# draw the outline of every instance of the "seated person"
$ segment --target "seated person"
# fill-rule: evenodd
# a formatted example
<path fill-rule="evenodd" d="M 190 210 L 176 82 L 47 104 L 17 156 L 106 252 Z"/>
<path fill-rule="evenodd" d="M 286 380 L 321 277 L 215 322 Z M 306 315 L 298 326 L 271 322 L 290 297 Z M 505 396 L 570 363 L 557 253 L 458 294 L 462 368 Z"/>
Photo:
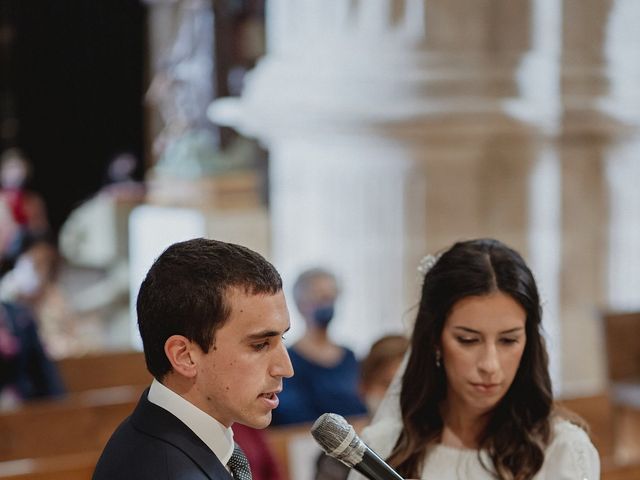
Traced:
<path fill-rule="evenodd" d="M 59 395 L 65 392 L 63 383 L 55 365 L 50 359 L 43 346 L 38 333 L 36 322 L 29 309 L 16 303 L 0 302 L 0 410 L 13 407 L 27 400 Z"/>
<path fill-rule="evenodd" d="M 4 262 L 14 262 L 24 235 L 40 235 L 46 233 L 50 230 L 46 208 L 43 198 L 37 193 L 31 189 L 29 183 L 31 178 L 32 168 L 30 160 L 18 148 L 12 148 L 3 152 L 0 158 L 0 219 L 2 227 L 0 233 L 0 269 L 4 268 Z"/>
<path fill-rule="evenodd" d="M 335 305 L 339 292 L 336 278 L 331 272 L 318 268 L 304 271 L 297 279 L 293 289 L 294 302 L 306 323 L 306 331 L 302 338 L 288 349 L 292 364 L 296 375 L 284 381 L 284 389 L 280 396 L 280 404 L 273 414 L 273 425 L 313 422 L 323 413 L 331 412 L 346 416 L 366 415 L 366 408 L 360 397 L 358 390 L 359 378 L 359 366 L 353 352 L 346 347 L 335 344 L 328 335 L 328 327 L 334 316 Z"/>
<path fill-rule="evenodd" d="M 87 347 L 82 344 L 78 334 L 79 326 L 78 318 L 71 309 L 67 295 L 58 280 L 62 262 L 56 245 L 49 235 L 25 235 L 20 242 L 17 259 L 10 269 L 0 280 L 0 300 L 20 305 L 28 309 L 33 317 L 37 321 L 39 334 L 49 353 L 53 358 L 59 358 L 81 352 Z"/>

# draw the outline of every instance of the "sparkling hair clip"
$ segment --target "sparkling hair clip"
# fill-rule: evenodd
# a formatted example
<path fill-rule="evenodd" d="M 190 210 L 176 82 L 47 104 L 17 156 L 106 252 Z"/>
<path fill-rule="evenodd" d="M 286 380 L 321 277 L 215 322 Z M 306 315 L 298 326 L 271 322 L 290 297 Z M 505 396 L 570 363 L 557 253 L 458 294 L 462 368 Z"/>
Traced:
<path fill-rule="evenodd" d="M 429 270 L 436 264 L 439 258 L 439 254 L 438 256 L 431 254 L 426 254 L 420 261 L 418 265 L 417 270 L 421 277 L 424 278 Z"/>

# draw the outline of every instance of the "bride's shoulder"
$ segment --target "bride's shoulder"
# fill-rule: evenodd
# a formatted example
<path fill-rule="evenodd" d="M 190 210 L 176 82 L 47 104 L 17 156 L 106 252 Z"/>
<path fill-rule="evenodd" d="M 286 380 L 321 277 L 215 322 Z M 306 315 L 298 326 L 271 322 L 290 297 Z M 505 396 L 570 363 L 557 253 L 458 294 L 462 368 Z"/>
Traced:
<path fill-rule="evenodd" d="M 600 465 L 597 451 L 584 427 L 567 419 L 559 418 L 552 421 L 552 437 L 545 453 L 545 470 L 556 473 L 555 478 L 576 478 L 561 476 L 565 472 L 580 472 L 583 478 L 599 478 Z"/>
<path fill-rule="evenodd" d="M 556 418 L 551 422 L 552 430 L 551 444 L 555 443 L 574 442 L 582 442 L 591 444 L 591 442 L 586 425 L 576 422 L 566 418 Z"/>

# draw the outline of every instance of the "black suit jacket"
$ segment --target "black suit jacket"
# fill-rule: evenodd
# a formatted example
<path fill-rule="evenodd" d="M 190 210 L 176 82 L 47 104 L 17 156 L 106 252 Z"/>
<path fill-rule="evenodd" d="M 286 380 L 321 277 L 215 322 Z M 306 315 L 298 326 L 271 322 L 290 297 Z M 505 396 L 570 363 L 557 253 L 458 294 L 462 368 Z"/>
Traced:
<path fill-rule="evenodd" d="M 166 410 L 150 402 L 147 389 L 143 394 L 132 415 L 123 421 L 109 440 L 98 462 L 92 478 L 96 480 L 232 480 L 232 477 L 216 456 L 196 434 L 177 418 Z"/>

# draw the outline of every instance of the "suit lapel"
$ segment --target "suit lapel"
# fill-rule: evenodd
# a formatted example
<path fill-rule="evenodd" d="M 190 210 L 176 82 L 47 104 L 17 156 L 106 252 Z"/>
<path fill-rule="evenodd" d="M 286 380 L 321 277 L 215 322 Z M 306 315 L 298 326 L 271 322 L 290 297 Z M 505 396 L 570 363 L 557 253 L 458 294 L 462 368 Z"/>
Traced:
<path fill-rule="evenodd" d="M 183 452 L 195 462 L 211 480 L 232 480 L 232 477 L 216 456 L 198 436 L 176 417 L 166 410 L 150 402 L 147 397 L 148 393 L 148 388 L 143 394 L 131 417 L 132 424 L 139 430 L 147 434 L 168 442 Z"/>

